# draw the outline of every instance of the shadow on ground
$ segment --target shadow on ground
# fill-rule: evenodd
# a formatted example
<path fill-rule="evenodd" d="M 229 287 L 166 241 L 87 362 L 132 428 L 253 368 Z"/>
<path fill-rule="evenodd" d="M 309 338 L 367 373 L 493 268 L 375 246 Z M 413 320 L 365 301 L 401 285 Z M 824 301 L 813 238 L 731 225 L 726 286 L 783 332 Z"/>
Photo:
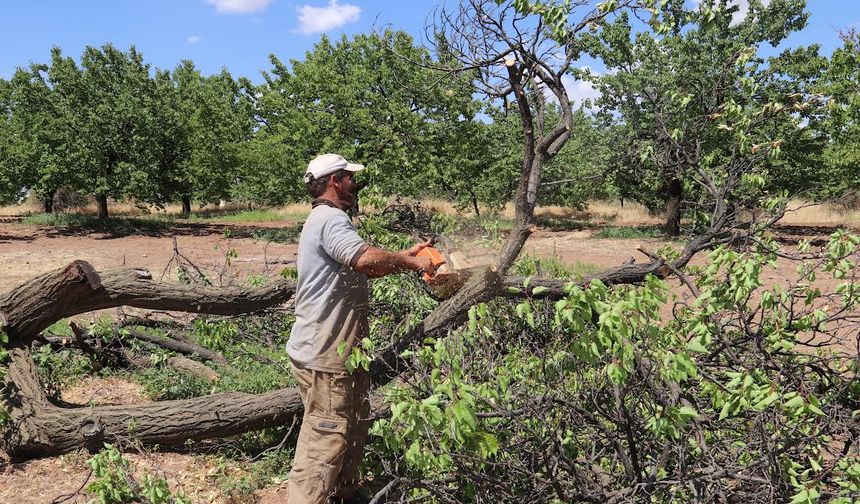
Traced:
<path fill-rule="evenodd" d="M 128 217 L 113 217 L 105 219 L 84 215 L 74 215 L 52 224 L 31 223 L 21 218 L 3 218 L 2 222 L 14 222 L 26 226 L 37 226 L 41 229 L 39 235 L 47 237 L 91 237 L 95 239 L 113 239 L 131 236 L 157 237 L 223 235 L 235 238 L 246 238 L 279 243 L 297 243 L 302 223 L 287 222 L 277 223 L 270 222 L 264 225 L 225 223 L 186 222 L 174 220 L 159 220 Z M 34 240 L 36 233 L 28 236 L 0 235 L 0 243 L 4 240 Z"/>

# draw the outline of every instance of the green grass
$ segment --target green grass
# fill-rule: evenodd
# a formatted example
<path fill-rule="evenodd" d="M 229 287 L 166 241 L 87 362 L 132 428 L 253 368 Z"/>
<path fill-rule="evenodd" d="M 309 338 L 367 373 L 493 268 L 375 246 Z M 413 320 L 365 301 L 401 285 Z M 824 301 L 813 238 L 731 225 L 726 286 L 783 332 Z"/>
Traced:
<path fill-rule="evenodd" d="M 593 236 L 596 238 L 623 239 L 648 238 L 656 238 L 663 237 L 664 233 L 661 226 L 652 225 L 648 226 L 629 226 L 607 227 L 602 229 Z"/>
<path fill-rule="evenodd" d="M 192 213 L 188 219 L 189 222 L 233 223 L 234 222 L 275 222 L 284 220 L 289 217 L 284 216 L 272 209 L 256 209 L 254 210 L 244 210 L 231 213 L 217 214 L 196 214 Z M 306 215 L 301 218 L 306 218 Z"/>
<path fill-rule="evenodd" d="M 513 265 L 513 270 L 516 274 L 524 276 L 534 276 L 563 279 L 579 279 L 595 273 L 603 269 L 599 266 L 591 263 L 576 261 L 572 263 L 565 262 L 556 257 L 542 258 L 537 258 L 527 254 L 522 254 Z"/>
<path fill-rule="evenodd" d="M 537 217 L 536 222 L 539 227 L 555 231 L 579 231 L 587 229 L 594 226 L 586 222 L 570 219 L 550 217 Z"/>

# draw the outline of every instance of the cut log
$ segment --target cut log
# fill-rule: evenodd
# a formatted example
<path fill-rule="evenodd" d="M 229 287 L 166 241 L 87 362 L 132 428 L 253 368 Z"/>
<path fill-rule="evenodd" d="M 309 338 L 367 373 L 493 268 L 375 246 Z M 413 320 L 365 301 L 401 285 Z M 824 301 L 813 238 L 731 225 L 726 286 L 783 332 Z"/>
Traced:
<path fill-rule="evenodd" d="M 182 356 L 174 356 L 168 358 L 166 362 L 167 365 L 172 368 L 180 371 L 203 379 L 211 382 L 218 381 L 219 375 L 216 371 L 201 363 Z"/>
<path fill-rule="evenodd" d="M 302 412 L 301 397 L 296 389 L 287 389 L 261 394 L 225 393 L 184 400 L 163 401 L 132 406 L 106 406 L 75 408 L 61 408 L 48 403 L 41 391 L 17 389 L 19 383 L 33 384 L 38 383 L 34 365 L 27 349 L 15 348 L 9 372 L 16 387 L 10 396 L 18 398 L 20 407 L 12 410 L 12 433 L 16 439 L 7 446 L 8 453 L 14 460 L 20 460 L 69 452 L 84 447 L 92 451 L 100 449 L 103 443 L 131 437 L 146 445 L 163 445 L 178 444 L 190 439 L 196 440 L 233 435 L 270 426 L 289 424 L 296 415 Z"/>
<path fill-rule="evenodd" d="M 41 275 L 0 297 L 0 316 L 5 321 L 3 328 L 13 342 L 29 342 L 41 331 L 57 321 L 67 317 L 96 310 L 124 306 L 151 309 L 226 315 L 248 313 L 279 305 L 291 298 L 296 289 L 293 280 L 284 279 L 267 286 L 249 289 L 171 284 L 154 281 L 146 269 L 122 268 L 100 274 L 86 261 L 74 261 L 68 267 Z"/>

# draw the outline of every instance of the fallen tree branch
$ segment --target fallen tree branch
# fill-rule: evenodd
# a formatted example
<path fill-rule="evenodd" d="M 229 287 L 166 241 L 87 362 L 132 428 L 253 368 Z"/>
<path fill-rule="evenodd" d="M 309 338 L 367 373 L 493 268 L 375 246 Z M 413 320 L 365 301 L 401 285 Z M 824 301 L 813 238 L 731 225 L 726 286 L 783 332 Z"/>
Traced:
<path fill-rule="evenodd" d="M 221 354 L 194 343 L 183 341 L 167 336 L 157 336 L 138 331 L 129 331 L 128 336 L 134 339 L 155 345 L 159 347 L 189 356 L 198 355 L 201 359 L 215 362 L 224 365 L 228 364 L 226 358 Z"/>
<path fill-rule="evenodd" d="M 295 291 L 295 281 L 283 279 L 264 287 L 245 289 L 234 287 L 224 288 L 171 284 L 154 281 L 146 269 L 125 268 L 113 270 L 100 274 L 87 262 L 78 260 L 63 269 L 43 274 L 0 297 L 0 317 L 2 324 L 11 341 L 29 342 L 42 330 L 63 318 L 95 310 L 125 306 L 149 309 L 228 315 L 254 312 L 280 304 L 291 298 Z"/>

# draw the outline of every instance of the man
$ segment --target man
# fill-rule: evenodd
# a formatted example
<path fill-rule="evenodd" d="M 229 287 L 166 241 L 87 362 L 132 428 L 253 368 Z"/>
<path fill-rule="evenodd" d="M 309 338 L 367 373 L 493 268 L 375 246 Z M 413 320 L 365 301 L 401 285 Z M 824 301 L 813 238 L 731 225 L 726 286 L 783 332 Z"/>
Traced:
<path fill-rule="evenodd" d="M 370 375 L 362 370 L 347 373 L 344 363 L 354 345 L 369 334 L 368 311 L 369 294 L 368 279 L 408 270 L 434 272 L 431 260 L 415 255 L 430 242 L 418 244 L 405 251 L 395 253 L 369 245 L 357 233 L 345 211 L 357 205 L 357 186 L 352 174 L 363 169 L 362 165 L 349 163 L 340 155 L 324 154 L 310 161 L 304 180 L 314 200 L 311 212 L 304 224 L 299 241 L 297 266 L 298 280 L 295 298 L 295 321 L 287 347 L 305 409 L 288 484 L 290 504 L 325 503 L 329 497 L 350 498 L 355 491 L 362 452 L 368 429 Z"/>

